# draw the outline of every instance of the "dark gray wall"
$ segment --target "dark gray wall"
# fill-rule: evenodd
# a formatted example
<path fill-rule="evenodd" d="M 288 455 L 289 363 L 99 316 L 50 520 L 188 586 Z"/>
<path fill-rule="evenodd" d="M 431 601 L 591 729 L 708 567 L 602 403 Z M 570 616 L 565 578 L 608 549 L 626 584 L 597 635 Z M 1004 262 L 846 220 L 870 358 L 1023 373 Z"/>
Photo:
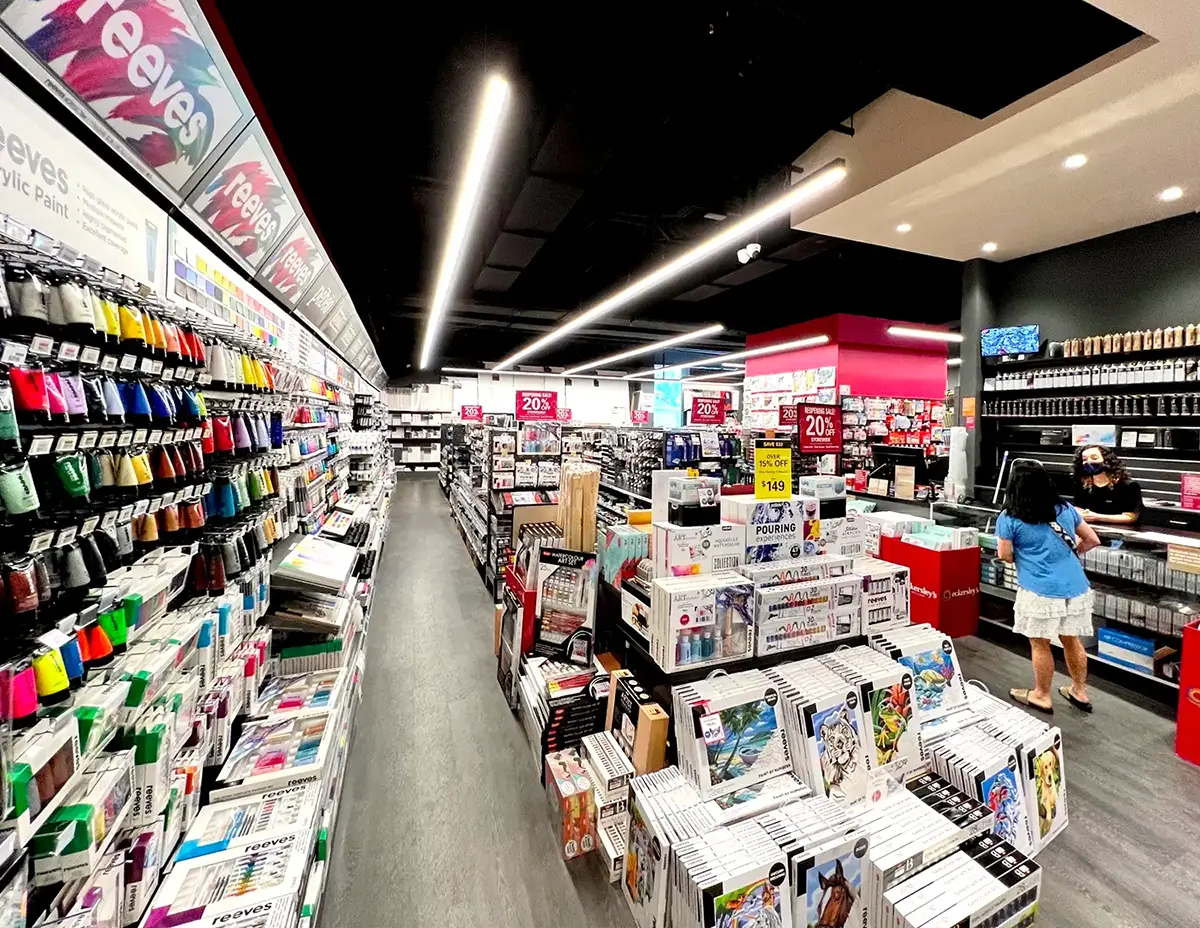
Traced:
<path fill-rule="evenodd" d="M 1043 339 L 1056 340 L 1071 337 L 1200 322 L 1200 216 L 1190 214 L 990 267 L 989 279 L 995 311 L 995 325 L 1040 324 Z"/>

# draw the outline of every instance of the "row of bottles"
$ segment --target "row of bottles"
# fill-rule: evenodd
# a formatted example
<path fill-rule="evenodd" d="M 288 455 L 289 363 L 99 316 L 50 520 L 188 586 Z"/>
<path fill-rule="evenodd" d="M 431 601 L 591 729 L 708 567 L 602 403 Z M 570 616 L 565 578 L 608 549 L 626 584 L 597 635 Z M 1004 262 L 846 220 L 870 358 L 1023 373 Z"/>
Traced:
<path fill-rule="evenodd" d="M 1196 346 L 1200 340 L 1200 328 L 1195 324 L 1188 325 L 1100 335 L 1069 339 L 1063 341 L 1063 356 L 1071 358 Z"/>
<path fill-rule="evenodd" d="M 984 391 L 1003 391 L 1081 387 L 1114 386 L 1160 383 L 1191 382 L 1200 380 L 1200 358 L 1190 357 L 1163 360 L 1082 365 L 999 373 L 994 377 L 985 378 L 983 387 Z"/>
<path fill-rule="evenodd" d="M 1049 397 L 1005 400 L 993 399 L 984 401 L 984 415 L 1005 417 L 1056 418 L 1109 416 L 1113 417 L 1200 416 L 1200 394 L 1184 394 L 1142 395 Z"/>

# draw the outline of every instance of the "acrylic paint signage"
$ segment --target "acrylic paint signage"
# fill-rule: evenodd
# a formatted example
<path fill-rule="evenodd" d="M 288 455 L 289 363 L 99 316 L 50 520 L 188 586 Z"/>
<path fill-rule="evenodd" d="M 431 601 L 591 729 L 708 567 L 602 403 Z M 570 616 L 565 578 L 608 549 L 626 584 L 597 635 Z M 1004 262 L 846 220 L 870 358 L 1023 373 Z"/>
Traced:
<path fill-rule="evenodd" d="M 258 274 L 258 280 L 270 289 L 285 302 L 294 307 L 317 278 L 327 262 L 323 253 L 306 221 L 300 220 L 284 238 L 282 243 Z"/>
<path fill-rule="evenodd" d="M 515 416 L 518 421 L 557 421 L 557 393 L 550 391 L 531 391 L 517 390 L 515 396 Z"/>
<path fill-rule="evenodd" d="M 692 400 L 691 425 L 719 425 L 725 423 L 725 407 L 723 399 L 719 397 L 712 397 L 694 396 Z"/>
<path fill-rule="evenodd" d="M 220 52 L 202 15 L 192 2 L 177 0 L 13 0 L 0 16 L 0 20 L 31 58 L 25 65 L 45 68 L 87 107 L 85 117 L 114 148 L 119 146 L 177 191 L 184 191 L 190 179 L 250 111 Z M 72 98 L 64 101 L 77 112 L 81 108 Z"/>
<path fill-rule="evenodd" d="M 798 408 L 799 451 L 803 454 L 839 453 L 842 449 L 842 439 L 839 407 L 831 405 L 799 404 Z"/>
<path fill-rule="evenodd" d="M 117 272 L 163 293 L 167 256 L 167 215 L 8 81 L 0 77 L 0 211 L 32 229 L 38 231 Z"/>
<path fill-rule="evenodd" d="M 278 244 L 297 216 L 298 211 L 259 129 L 255 126 L 242 135 L 217 169 L 193 193 L 191 203 L 207 224 L 230 244 L 240 257 L 256 269 Z"/>
<path fill-rule="evenodd" d="M 465 422 L 470 421 L 481 422 L 483 418 L 483 409 L 481 405 L 461 405 L 460 419 Z"/>

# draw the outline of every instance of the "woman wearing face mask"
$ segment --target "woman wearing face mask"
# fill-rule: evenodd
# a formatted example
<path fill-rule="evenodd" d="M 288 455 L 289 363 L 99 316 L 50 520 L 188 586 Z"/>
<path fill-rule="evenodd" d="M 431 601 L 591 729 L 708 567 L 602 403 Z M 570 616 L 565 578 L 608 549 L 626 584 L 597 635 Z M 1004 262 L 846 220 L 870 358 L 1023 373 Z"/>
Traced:
<path fill-rule="evenodd" d="M 1124 524 L 1137 522 L 1142 508 L 1142 493 L 1139 484 L 1131 480 L 1120 460 L 1112 449 L 1097 445 L 1081 447 L 1076 455 L 1073 468 L 1076 487 L 1074 504 L 1086 521 L 1099 523 Z"/>

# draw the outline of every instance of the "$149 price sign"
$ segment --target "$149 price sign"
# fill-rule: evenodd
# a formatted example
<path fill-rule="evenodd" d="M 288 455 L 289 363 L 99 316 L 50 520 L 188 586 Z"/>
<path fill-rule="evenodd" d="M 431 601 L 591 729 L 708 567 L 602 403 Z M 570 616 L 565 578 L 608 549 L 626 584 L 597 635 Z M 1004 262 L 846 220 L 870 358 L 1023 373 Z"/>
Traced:
<path fill-rule="evenodd" d="M 799 445 L 800 454 L 809 454 L 840 453 L 842 449 L 842 437 L 839 410 L 837 406 L 830 405 L 800 404 L 797 409 Z"/>
<path fill-rule="evenodd" d="M 552 391 L 516 391 L 515 397 L 516 401 L 515 417 L 519 421 L 553 421 L 557 419 L 557 393 Z"/>
<path fill-rule="evenodd" d="M 790 441 L 785 439 L 760 439 L 755 442 L 754 460 L 755 478 L 755 499 L 786 499 L 791 496 L 792 486 L 792 455 Z"/>
<path fill-rule="evenodd" d="M 710 397 L 694 396 L 692 402 L 691 425 L 703 424 L 720 425 L 725 423 L 725 410 L 723 398 L 717 397 Z"/>

